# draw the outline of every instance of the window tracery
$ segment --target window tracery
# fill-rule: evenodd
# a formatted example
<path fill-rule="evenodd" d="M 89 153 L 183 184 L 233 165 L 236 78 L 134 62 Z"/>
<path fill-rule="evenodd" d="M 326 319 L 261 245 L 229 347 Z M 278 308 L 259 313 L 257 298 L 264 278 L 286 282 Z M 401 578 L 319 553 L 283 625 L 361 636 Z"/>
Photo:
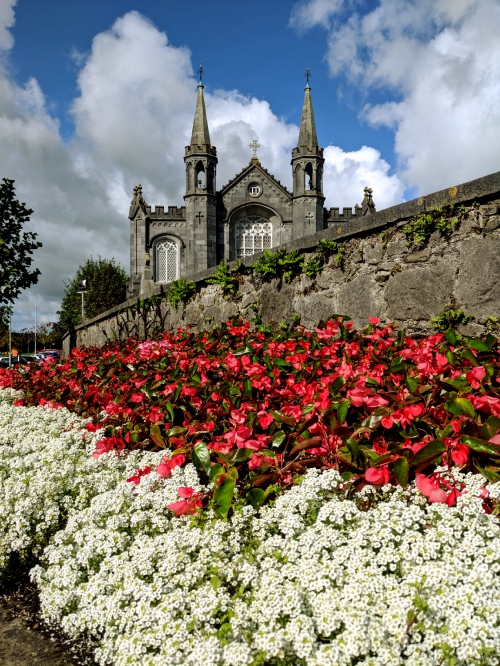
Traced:
<path fill-rule="evenodd" d="M 165 239 L 157 243 L 156 248 L 156 273 L 158 282 L 171 282 L 177 279 L 178 275 L 178 247 L 176 243 Z"/>
<path fill-rule="evenodd" d="M 263 218 L 258 216 L 249 216 L 237 222 L 235 228 L 236 250 L 237 257 L 241 257 L 250 256 L 256 253 L 261 252 L 265 249 L 270 249 L 272 246 L 272 223 Z"/>

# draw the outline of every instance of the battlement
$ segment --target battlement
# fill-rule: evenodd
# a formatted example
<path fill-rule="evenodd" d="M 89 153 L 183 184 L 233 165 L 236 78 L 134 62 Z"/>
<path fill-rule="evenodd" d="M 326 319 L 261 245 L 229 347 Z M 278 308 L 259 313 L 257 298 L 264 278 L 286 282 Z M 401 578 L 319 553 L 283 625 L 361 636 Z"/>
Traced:
<path fill-rule="evenodd" d="M 337 222 L 345 222 L 352 219 L 358 219 L 362 217 L 362 207 L 356 205 L 354 208 L 350 207 L 343 207 L 342 213 L 338 212 L 341 210 L 337 207 L 333 207 L 326 211 L 326 219 L 329 227 Z"/>
<path fill-rule="evenodd" d="M 154 210 L 152 210 L 151 206 L 147 206 L 147 214 L 150 219 L 173 220 L 181 220 L 185 219 L 186 215 L 186 206 L 177 207 L 179 206 L 168 206 L 166 213 L 164 206 L 156 206 Z"/>

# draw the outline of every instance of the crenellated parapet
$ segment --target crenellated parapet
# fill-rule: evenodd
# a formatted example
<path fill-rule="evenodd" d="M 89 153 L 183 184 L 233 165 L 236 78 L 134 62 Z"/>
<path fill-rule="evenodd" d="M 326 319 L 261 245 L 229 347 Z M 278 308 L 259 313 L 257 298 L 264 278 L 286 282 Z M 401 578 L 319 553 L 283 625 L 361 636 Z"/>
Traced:
<path fill-rule="evenodd" d="M 164 206 L 156 206 L 153 211 L 150 205 L 147 208 L 148 213 L 148 217 L 152 220 L 172 221 L 185 220 L 186 216 L 186 206 L 168 206 L 166 212 Z"/>

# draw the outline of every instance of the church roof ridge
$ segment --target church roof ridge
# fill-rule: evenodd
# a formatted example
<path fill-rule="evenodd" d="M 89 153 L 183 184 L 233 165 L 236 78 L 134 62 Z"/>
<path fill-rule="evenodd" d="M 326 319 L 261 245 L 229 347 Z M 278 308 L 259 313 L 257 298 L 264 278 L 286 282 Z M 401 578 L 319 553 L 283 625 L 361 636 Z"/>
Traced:
<path fill-rule="evenodd" d="M 291 192 L 271 173 L 259 162 L 258 164 L 251 160 L 249 164 L 240 171 L 221 188 L 218 192 L 218 194 L 222 194 L 228 187 L 236 182 L 244 173 L 252 168 L 257 168 L 264 172 L 268 176 L 277 183 L 280 187 L 287 195 L 292 196 Z"/>

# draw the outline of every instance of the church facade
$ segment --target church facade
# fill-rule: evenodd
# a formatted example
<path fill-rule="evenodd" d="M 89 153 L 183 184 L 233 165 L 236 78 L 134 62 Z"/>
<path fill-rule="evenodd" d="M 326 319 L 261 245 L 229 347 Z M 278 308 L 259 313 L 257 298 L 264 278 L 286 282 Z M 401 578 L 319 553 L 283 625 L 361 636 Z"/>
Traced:
<path fill-rule="evenodd" d="M 376 211 L 370 189 L 366 187 L 362 205 L 344 209 L 340 214 L 338 208 L 325 209 L 323 189 L 324 149 L 318 146 L 310 86 L 306 85 L 297 147 L 293 149 L 291 159 L 293 186 L 292 193 L 262 166 L 256 154 L 258 146 L 256 140 L 251 144 L 254 154 L 248 165 L 219 191 L 216 184 L 217 150 L 211 143 L 203 92 L 204 86 L 200 80 L 190 145 L 185 148 L 186 187 L 183 206 L 158 206 L 153 210 L 144 199 L 141 185 L 136 186 L 130 208 L 130 269 L 129 298 L 144 290 L 145 280 L 149 285 L 167 283 L 217 265 L 222 260 L 230 261 L 257 253 L 334 225 L 336 221 L 359 217 Z"/>

